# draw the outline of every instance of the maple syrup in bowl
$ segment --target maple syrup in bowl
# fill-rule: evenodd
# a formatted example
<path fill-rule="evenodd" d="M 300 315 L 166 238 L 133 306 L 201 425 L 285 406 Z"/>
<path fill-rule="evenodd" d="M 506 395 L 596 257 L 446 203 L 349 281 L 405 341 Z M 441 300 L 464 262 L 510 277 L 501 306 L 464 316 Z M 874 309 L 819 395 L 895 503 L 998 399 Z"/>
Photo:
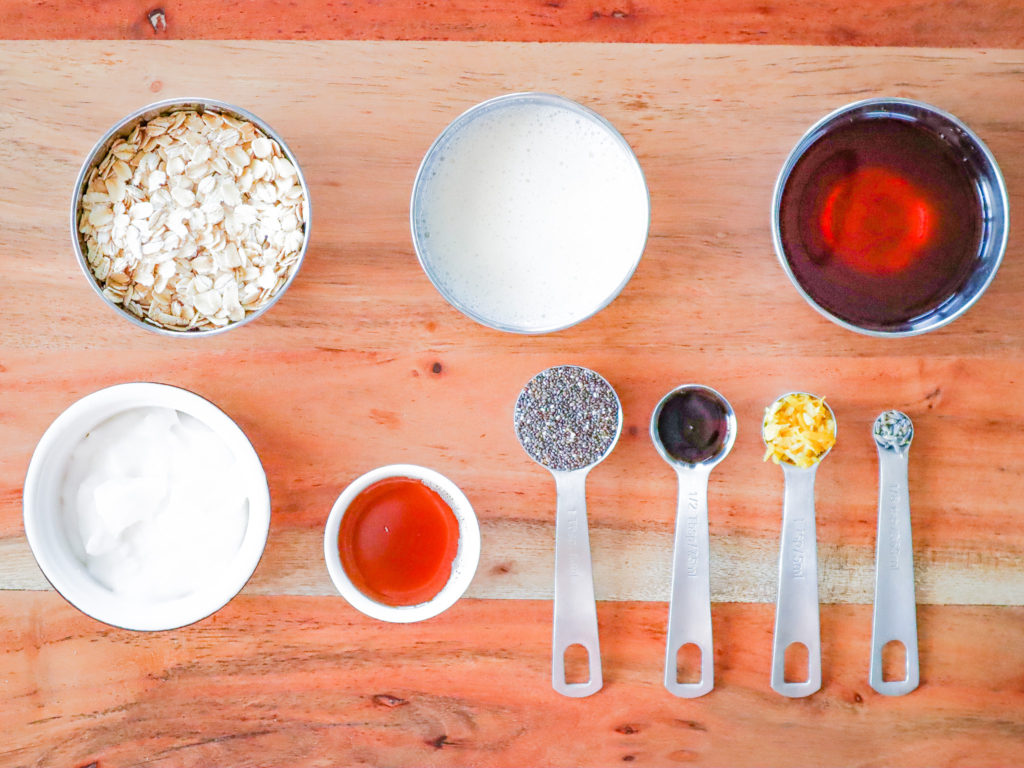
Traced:
<path fill-rule="evenodd" d="M 431 618 L 453 605 L 466 590 L 475 573 L 481 553 L 479 524 L 468 499 L 452 481 L 432 470 L 415 465 L 399 464 L 376 468 L 353 481 L 337 499 L 325 526 L 324 549 L 328 572 L 337 590 L 352 606 L 371 617 L 390 622 L 407 623 Z"/>
<path fill-rule="evenodd" d="M 849 105 L 827 116 L 808 131 L 787 159 L 776 185 L 772 210 L 773 241 L 783 267 L 804 298 L 823 315 L 846 328 L 874 336 L 909 336 L 942 327 L 963 313 L 979 298 L 994 277 L 1006 247 L 1008 231 L 1008 201 L 1004 180 L 992 155 L 978 137 L 956 118 L 924 103 L 902 99 L 873 99 Z"/>

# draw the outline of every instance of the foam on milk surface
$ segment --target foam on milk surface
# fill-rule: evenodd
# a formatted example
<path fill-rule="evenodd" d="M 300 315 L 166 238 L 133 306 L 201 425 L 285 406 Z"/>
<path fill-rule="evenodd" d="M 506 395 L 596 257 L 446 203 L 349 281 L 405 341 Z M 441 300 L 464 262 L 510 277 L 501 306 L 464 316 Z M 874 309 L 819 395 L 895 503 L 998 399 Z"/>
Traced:
<path fill-rule="evenodd" d="M 195 418 L 167 407 L 135 408 L 113 416 L 94 428 L 72 451 L 61 488 L 63 520 L 72 549 L 97 581 L 115 592 L 153 600 L 166 600 L 187 595 L 219 575 L 240 547 L 248 524 L 248 494 L 234 455 L 215 432 Z"/>
<path fill-rule="evenodd" d="M 561 105 L 528 102 L 504 105 L 481 114 L 462 127 L 440 148 L 435 161 L 426 170 L 416 218 L 424 258 L 431 266 L 443 292 L 471 312 L 499 325 L 556 328 L 581 320 L 609 300 L 629 276 L 643 248 L 650 214 L 645 182 L 631 151 L 602 122 Z"/>

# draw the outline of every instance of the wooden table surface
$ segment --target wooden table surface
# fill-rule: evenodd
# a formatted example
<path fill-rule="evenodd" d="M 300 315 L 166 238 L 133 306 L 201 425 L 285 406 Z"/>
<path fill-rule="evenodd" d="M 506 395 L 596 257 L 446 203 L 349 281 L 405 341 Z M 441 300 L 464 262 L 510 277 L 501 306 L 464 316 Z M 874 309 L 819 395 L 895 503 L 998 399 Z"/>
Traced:
<path fill-rule="evenodd" d="M 874 93 L 919 98 L 958 114 L 985 139 L 1001 164 L 1015 211 L 1024 205 L 1024 43 L 1008 49 L 468 42 L 7 42 L 0 45 L 0 312 L 0 765 L 210 765 L 772 765 L 1024 765 L 1024 542 L 1018 506 L 1024 495 L 1024 324 L 1024 241 L 1014 230 L 999 277 L 972 311 L 945 329 L 913 339 L 879 340 L 847 332 L 814 313 L 792 288 L 772 253 L 767 212 L 777 168 L 805 128 L 830 109 Z M 29 552 L 21 520 L 21 486 L 31 453 L 45 427 L 74 400 L 106 385 L 141 379 L 177 384 L 211 399 L 245 429 L 267 469 L 274 511 L 266 554 L 243 592 L 214 616 L 182 630 L 145 634 L 113 629 L 84 616 L 49 588 Z M 298 278 L 280 302 L 256 323 L 210 339 L 168 339 L 137 329 L 102 305 L 80 274 L 68 239 L 67 206 L 80 161 L 109 124 L 150 100 L 200 94 L 254 110 L 286 138 L 308 175 L 315 207 L 311 248 Z M 408 232 L 408 194 L 420 158 L 436 134 L 461 110 L 494 94 L 529 88 L 566 94 L 610 118 L 637 151 L 653 197 L 651 237 L 636 274 L 615 303 L 576 328 L 540 337 L 516 337 L 478 326 L 444 303 L 416 263 Z M 393 461 L 425 464 L 455 479 L 473 502 L 484 532 L 481 564 L 467 596 L 439 618 L 415 625 L 388 625 L 365 618 L 334 593 L 322 561 L 322 527 L 337 493 L 363 471 Z M 559 362 L 588 365 L 609 378 L 624 404 L 625 429 L 616 451 L 589 478 L 588 499 L 606 687 L 588 700 L 566 700 L 549 687 L 554 491 L 550 476 L 524 456 L 511 430 L 511 409 L 520 387 L 537 371 Z M 676 487 L 646 434 L 651 411 L 663 393 L 686 380 L 711 384 L 731 399 L 740 420 L 735 450 L 712 475 L 710 509 L 716 689 L 701 700 L 675 699 L 661 684 Z M 817 476 L 824 688 L 805 700 L 783 700 L 768 685 L 783 474 L 760 460 L 759 413 L 776 395 L 796 388 L 827 394 L 839 420 L 840 441 Z M 876 413 L 896 406 L 914 417 L 916 432 L 910 467 L 922 686 L 906 698 L 883 698 L 867 686 L 878 472 L 869 428 Z M 96 19 L 61 27 L 52 11 L 35 15 L 43 30 L 82 38 L 106 34 Z M 6 2 L 13 37 L 30 36 L 29 2 Z M 951 18 L 938 44 L 976 46 Z M 790 42 L 778 24 L 766 42 Z"/>

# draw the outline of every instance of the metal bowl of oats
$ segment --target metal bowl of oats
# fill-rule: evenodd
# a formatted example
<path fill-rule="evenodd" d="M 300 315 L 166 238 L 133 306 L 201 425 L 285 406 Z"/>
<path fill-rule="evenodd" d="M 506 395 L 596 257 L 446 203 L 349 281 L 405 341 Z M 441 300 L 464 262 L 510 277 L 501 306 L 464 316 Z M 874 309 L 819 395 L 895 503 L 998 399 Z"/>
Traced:
<path fill-rule="evenodd" d="M 177 99 L 150 104 L 119 121 L 97 143 L 83 165 L 75 187 L 71 210 L 71 231 L 77 257 L 91 285 L 104 301 L 137 325 L 168 335 L 211 335 L 242 325 L 261 315 L 283 295 L 297 273 L 308 246 L 310 229 L 310 192 L 296 158 L 279 135 L 251 112 L 210 99 Z"/>

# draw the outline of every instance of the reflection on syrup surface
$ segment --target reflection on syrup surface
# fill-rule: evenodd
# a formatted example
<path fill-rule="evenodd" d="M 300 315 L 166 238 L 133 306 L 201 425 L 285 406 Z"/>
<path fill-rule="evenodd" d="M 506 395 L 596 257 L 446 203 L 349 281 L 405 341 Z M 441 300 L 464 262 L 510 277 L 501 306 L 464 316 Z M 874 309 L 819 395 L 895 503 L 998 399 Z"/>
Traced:
<path fill-rule="evenodd" d="M 859 119 L 834 128 L 812 145 L 794 167 L 783 189 L 779 219 L 783 249 L 797 282 L 822 307 L 847 322 L 868 327 L 896 326 L 934 309 L 956 293 L 969 276 L 978 253 L 982 230 L 982 205 L 966 163 L 949 144 L 917 124 L 893 118 Z"/>

